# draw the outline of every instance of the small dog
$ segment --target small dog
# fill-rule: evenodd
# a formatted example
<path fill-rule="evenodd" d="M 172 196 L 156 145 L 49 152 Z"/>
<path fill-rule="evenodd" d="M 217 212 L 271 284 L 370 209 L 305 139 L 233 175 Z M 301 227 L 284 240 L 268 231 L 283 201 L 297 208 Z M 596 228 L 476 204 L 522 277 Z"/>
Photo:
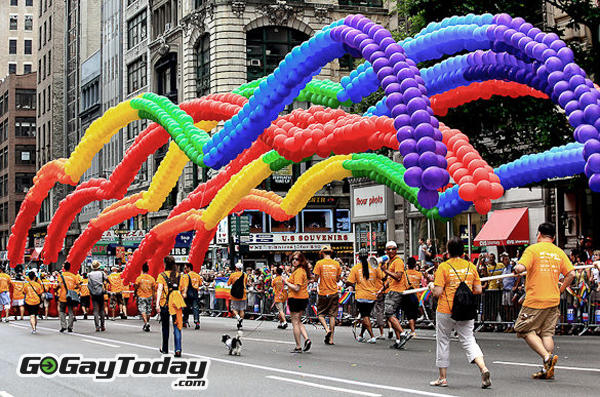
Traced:
<path fill-rule="evenodd" d="M 222 337 L 222 342 L 225 344 L 229 351 L 229 355 L 241 356 L 241 348 L 242 344 L 241 339 L 243 334 L 242 331 L 238 330 L 236 337 L 231 337 L 230 335 L 224 334 Z"/>

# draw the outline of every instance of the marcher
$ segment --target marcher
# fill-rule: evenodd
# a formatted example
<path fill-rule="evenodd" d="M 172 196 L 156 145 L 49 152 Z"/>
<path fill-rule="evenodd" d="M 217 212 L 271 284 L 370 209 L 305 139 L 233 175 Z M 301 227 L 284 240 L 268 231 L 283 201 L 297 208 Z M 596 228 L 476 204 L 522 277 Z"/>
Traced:
<path fill-rule="evenodd" d="M 236 297 L 232 296 L 237 292 L 233 292 L 230 301 L 230 309 L 233 313 L 237 321 L 237 329 L 243 329 L 243 321 L 247 304 L 247 289 L 248 277 L 246 273 L 243 273 L 243 264 L 239 261 L 235 266 L 237 271 L 231 274 L 226 285 L 232 285 L 231 291 L 238 290 L 244 292 Z M 236 283 L 241 278 L 237 285 Z"/>
<path fill-rule="evenodd" d="M 105 302 L 104 295 L 108 278 L 104 271 L 100 270 L 100 264 L 96 259 L 92 263 L 92 271 L 88 275 L 88 290 L 89 288 L 93 309 L 95 328 L 96 332 L 105 331 L 105 313 L 104 306 Z"/>
<path fill-rule="evenodd" d="M 429 283 L 429 288 L 433 290 L 433 295 L 439 298 L 436 316 L 436 339 L 437 343 L 436 358 L 436 365 L 439 371 L 439 376 L 437 380 L 430 382 L 430 386 L 439 386 L 444 387 L 448 386 L 447 375 L 447 369 L 450 363 L 450 339 L 453 328 L 457 334 L 460 342 L 467 355 L 469 362 L 477 364 L 481 373 L 481 388 L 487 388 L 491 386 L 490 373 L 484 362 L 483 354 L 474 337 L 474 319 L 462 321 L 456 321 L 451 318 L 454 306 L 454 300 L 456 292 L 462 281 L 466 284 L 473 294 L 482 294 L 481 282 L 475 265 L 461 258 L 464 252 L 464 245 L 460 238 L 453 237 L 447 242 L 447 247 L 450 258 L 439 266 L 436 272 L 434 283 Z"/>
<path fill-rule="evenodd" d="M 81 287 L 80 292 L 80 302 L 83 314 L 83 319 L 87 321 L 88 315 L 90 308 L 90 294 L 88 286 L 89 281 L 87 273 L 83 273 L 82 276 L 80 287 Z"/>
<path fill-rule="evenodd" d="M 339 300 L 339 296 L 337 283 L 341 280 L 341 268 L 338 262 L 332 259 L 333 251 L 329 245 L 323 245 L 320 251 L 321 260 L 318 260 L 313 271 L 314 275 L 314 281 L 318 283 L 317 316 L 324 328 L 326 333 L 324 340 L 325 345 L 334 345 L 333 339 L 335 326 L 336 317 L 338 313 Z M 326 316 L 330 320 L 327 324 Z"/>
<path fill-rule="evenodd" d="M 288 304 L 290 312 L 296 346 L 290 353 L 300 353 L 310 350 L 312 343 L 301 320 L 303 314 L 308 304 L 308 287 L 309 273 L 308 264 L 304 256 L 301 252 L 297 251 L 292 254 L 291 260 L 293 267 L 292 275 L 288 279 L 284 278 L 284 282 L 288 289 Z M 301 336 L 305 338 L 304 346 L 304 350 L 301 346 Z"/>
<path fill-rule="evenodd" d="M 115 321 L 115 311 L 118 306 L 120 318 L 124 319 L 128 318 L 124 315 L 123 307 L 124 307 L 123 301 L 123 297 L 122 292 L 124 289 L 123 281 L 117 267 L 113 266 L 111 269 L 112 273 L 108 277 L 110 285 L 110 307 L 112 316 L 110 320 Z"/>
<path fill-rule="evenodd" d="M 9 322 L 10 303 L 10 293 L 9 291 L 11 280 L 10 276 L 4 272 L 4 268 L 0 265 L 0 322 L 2 321 L 2 317 L 4 317 L 3 321 L 7 323 Z"/>
<path fill-rule="evenodd" d="M 181 275 L 178 270 L 175 260 L 172 256 L 166 256 L 163 260 L 165 267 L 165 271 L 160 274 L 157 279 L 158 288 L 157 293 L 156 309 L 160 314 L 162 329 L 162 347 L 158 350 L 163 354 L 168 354 L 169 324 L 170 317 L 172 318 L 173 324 L 174 346 L 174 353 L 175 357 L 181 357 L 182 347 L 182 309 L 186 307 L 182 294 L 185 287 L 181 281 Z"/>
<path fill-rule="evenodd" d="M 541 370 L 533 374 L 533 379 L 553 379 L 555 366 L 559 357 L 553 353 L 554 349 L 553 337 L 559 316 L 560 295 L 571 283 L 575 275 L 573 265 L 565 253 L 553 243 L 555 236 L 555 227 L 552 223 L 546 222 L 539 225 L 537 236 L 537 243 L 527 247 L 514 269 L 517 274 L 527 271 L 525 283 L 526 293 L 524 302 L 515 324 L 514 328 L 519 338 L 523 338 L 533 351 L 539 354 L 543 360 L 543 365 Z M 560 273 L 565 277 L 559 289 L 559 277 Z"/>
<path fill-rule="evenodd" d="M 187 308 L 184 312 L 183 323 L 184 327 L 189 327 L 188 321 L 190 312 L 192 312 L 196 331 L 200 328 L 200 316 L 199 289 L 203 282 L 202 277 L 197 273 L 193 271 L 193 264 L 188 262 L 185 266 L 185 274 L 184 276 L 186 288 L 184 294 Z"/>
<path fill-rule="evenodd" d="M 388 277 L 389 292 L 387 294 L 385 302 L 385 315 L 388 321 L 395 332 L 396 336 L 396 341 L 390 348 L 402 349 L 412 336 L 404 331 L 396 315 L 400 309 L 403 296 L 403 292 L 406 288 L 405 276 L 404 275 L 405 269 L 403 260 L 397 254 L 397 245 L 395 241 L 388 241 L 386 244 L 386 250 L 389 260 L 386 266 L 380 267 Z"/>
<path fill-rule="evenodd" d="M 277 277 L 273 278 L 272 283 L 274 299 L 274 305 L 278 312 L 278 316 L 279 322 L 278 329 L 286 329 L 288 325 L 285 314 L 285 307 L 288 295 L 282 278 L 283 272 L 283 268 L 279 266 L 276 270 Z"/>
<path fill-rule="evenodd" d="M 502 319 L 510 323 L 503 332 L 508 333 L 514 332 L 514 322 L 516 317 L 515 306 L 513 300 L 514 294 L 516 293 L 517 287 L 520 281 L 520 277 L 508 277 L 500 280 L 502 281 Z M 514 269 L 514 265 L 507 253 L 501 253 L 500 258 L 504 266 L 502 275 L 512 274 Z"/>
<path fill-rule="evenodd" d="M 376 343 L 376 338 L 372 329 L 370 318 L 372 312 L 378 295 L 383 292 L 383 284 L 381 281 L 385 276 L 380 267 L 374 268 L 367 262 L 368 254 L 367 249 L 360 249 L 358 255 L 360 263 L 352 267 L 349 275 L 346 281 L 355 285 L 355 297 L 362 322 L 361 330 L 359 334 L 355 339 L 359 342 Z M 364 335 L 365 330 L 372 336 L 365 341 Z"/>
<path fill-rule="evenodd" d="M 410 339 L 416 335 L 415 325 L 419 315 L 419 299 L 415 293 L 412 294 L 404 295 L 402 299 L 401 307 L 405 317 L 408 321 L 410 330 Z M 406 285 L 406 290 L 415 289 L 419 288 L 422 275 L 419 271 L 416 270 L 417 264 L 415 258 L 409 257 L 407 260 L 407 268 L 404 274 Z"/>
<path fill-rule="evenodd" d="M 30 322 L 32 329 L 31 333 L 36 335 L 37 331 L 36 329 L 37 325 L 37 316 L 39 312 L 39 308 L 42 300 L 43 289 L 34 271 L 30 271 L 24 287 L 25 299 L 25 306 L 30 317 Z"/>
<path fill-rule="evenodd" d="M 15 280 L 11 280 L 12 292 L 12 307 L 18 308 L 18 312 L 20 315 L 21 322 L 24 318 L 24 306 L 25 302 L 24 287 L 24 282 L 23 275 L 18 271 L 16 275 Z M 17 312 L 15 308 L 15 322 L 17 319 Z"/>
<path fill-rule="evenodd" d="M 144 324 L 142 330 L 146 332 L 150 332 L 150 327 L 149 320 L 152 310 L 152 302 L 154 294 L 156 282 L 154 278 L 148 274 L 149 268 L 148 264 L 144 263 L 142 266 L 142 274 L 136 278 L 134 286 L 134 296 L 137 297 L 137 303 L 138 311 L 142 317 Z"/>
<path fill-rule="evenodd" d="M 69 332 L 73 332 L 74 315 L 74 311 L 77 304 L 67 299 L 67 290 L 73 290 L 79 293 L 79 282 L 77 276 L 69 272 L 71 266 L 69 262 L 64 262 L 63 266 L 62 273 L 58 278 L 58 290 L 59 312 L 60 323 L 61 325 L 60 332 L 64 332 L 66 329 Z M 69 320 L 66 319 L 67 313 L 68 309 Z"/>
<path fill-rule="evenodd" d="M 419 248 L 418 249 L 418 255 L 419 261 L 421 266 L 426 267 L 427 257 L 428 252 L 427 247 L 427 243 L 426 245 L 425 240 L 422 236 L 418 241 Z"/>
<path fill-rule="evenodd" d="M 488 281 L 486 292 L 483 296 L 484 298 L 484 306 L 485 322 L 496 323 L 499 315 L 502 323 L 502 314 L 500 310 L 502 299 L 502 285 L 503 287 L 502 278 Z M 502 263 L 497 263 L 494 253 L 489 253 L 486 262 L 486 266 L 488 277 L 497 276 L 502 274 L 506 266 Z M 497 331 L 501 329 L 497 324 L 493 326 L 490 324 L 489 328 Z"/>
<path fill-rule="evenodd" d="M 42 305 L 40 307 L 44 309 L 43 317 L 42 315 L 38 316 L 42 319 L 48 319 L 50 303 L 53 300 L 54 296 L 52 293 L 53 287 L 52 289 L 52 284 L 44 272 L 40 272 L 40 283 L 43 287 L 44 291 L 42 295 Z"/>

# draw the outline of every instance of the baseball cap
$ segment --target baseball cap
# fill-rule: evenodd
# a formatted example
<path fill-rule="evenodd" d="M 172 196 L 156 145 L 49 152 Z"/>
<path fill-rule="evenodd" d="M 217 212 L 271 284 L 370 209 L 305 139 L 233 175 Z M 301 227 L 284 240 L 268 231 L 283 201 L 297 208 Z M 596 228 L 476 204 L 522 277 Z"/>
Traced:
<path fill-rule="evenodd" d="M 391 248 L 389 247 L 397 248 L 397 245 L 395 241 L 388 241 L 386 244 L 386 248 Z"/>
<path fill-rule="evenodd" d="M 323 245 L 321 248 L 320 253 L 328 252 L 332 253 L 333 251 L 330 245 Z"/>

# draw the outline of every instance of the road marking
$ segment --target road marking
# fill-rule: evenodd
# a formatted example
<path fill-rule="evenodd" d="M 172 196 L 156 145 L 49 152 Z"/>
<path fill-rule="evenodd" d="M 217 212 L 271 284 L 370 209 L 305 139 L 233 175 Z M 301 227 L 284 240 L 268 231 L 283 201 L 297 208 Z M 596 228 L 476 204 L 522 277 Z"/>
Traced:
<path fill-rule="evenodd" d="M 0 397 L 14 397 L 13 395 L 9 394 L 10 393 L 4 391 L 0 391 Z"/>
<path fill-rule="evenodd" d="M 108 322 L 105 324 L 110 325 L 110 324 L 120 326 L 134 328 L 138 328 L 139 330 L 139 325 L 135 325 L 125 324 L 114 322 Z M 142 325 L 141 321 L 140 324 L 141 325 Z"/>
<path fill-rule="evenodd" d="M 364 387 L 381 389 L 426 396 L 439 397 L 457 397 L 452 395 L 429 392 L 419 390 L 358 381 L 341 378 L 337 378 L 323 375 L 307 373 L 262 365 L 229 360 L 220 358 L 216 358 L 189 353 L 183 353 L 183 355 L 227 364 L 234 365 L 290 375 L 300 376 L 306 378 L 312 378 Z M 118 343 L 125 345 L 136 347 L 157 352 L 159 350 L 154 346 L 150 346 L 119 340 L 75 333 L 67 334 L 67 336 L 73 337 L 77 336 L 85 338 L 108 342 Z M 41 328 L 53 332 L 59 332 L 55 328 Z"/>
<path fill-rule="evenodd" d="M 600 369 L 594 368 L 577 367 L 561 366 L 555 366 L 556 369 L 572 370 L 576 371 L 595 372 L 600 372 Z M 492 363 L 496 364 L 507 365 L 522 366 L 535 367 L 539 367 L 542 365 L 538 364 L 522 363 L 511 362 L 495 361 Z"/>
<path fill-rule="evenodd" d="M 268 339 L 248 338 L 242 337 L 242 340 L 246 340 L 253 341 L 271 343 L 275 343 L 288 344 L 295 345 L 295 342 L 287 341 L 276 340 Z"/>
<path fill-rule="evenodd" d="M 383 395 L 372 393 L 355 390 L 346 389 L 337 387 L 312 383 L 299 380 L 292 379 L 275 376 L 266 376 L 266 378 L 276 380 L 298 384 L 302 385 L 307 386 L 340 392 L 359 395 L 374 397 L 380 397 Z"/>
<path fill-rule="evenodd" d="M 118 348 L 121 346 L 112 344 L 97 341 L 86 339 L 82 339 L 83 342 L 93 343 L 95 344 L 102 345 L 110 347 Z"/>

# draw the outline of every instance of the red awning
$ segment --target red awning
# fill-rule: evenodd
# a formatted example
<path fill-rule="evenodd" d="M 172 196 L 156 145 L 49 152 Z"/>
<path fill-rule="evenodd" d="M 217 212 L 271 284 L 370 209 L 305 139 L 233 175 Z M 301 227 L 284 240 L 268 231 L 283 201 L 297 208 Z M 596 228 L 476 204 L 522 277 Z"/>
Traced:
<path fill-rule="evenodd" d="M 498 210 L 493 213 L 474 240 L 474 246 L 493 246 L 529 244 L 529 229 L 528 208 L 516 208 L 514 209 Z"/>

